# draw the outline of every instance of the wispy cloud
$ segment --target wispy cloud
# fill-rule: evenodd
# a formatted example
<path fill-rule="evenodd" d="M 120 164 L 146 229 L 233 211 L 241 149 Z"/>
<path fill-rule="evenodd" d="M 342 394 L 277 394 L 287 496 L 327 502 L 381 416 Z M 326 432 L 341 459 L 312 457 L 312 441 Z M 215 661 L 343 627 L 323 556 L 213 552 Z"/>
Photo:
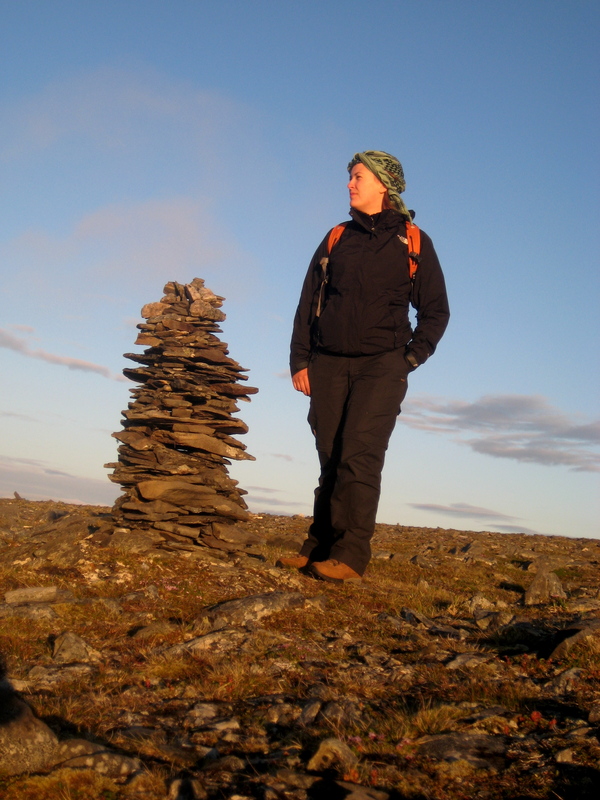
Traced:
<path fill-rule="evenodd" d="M 273 453 L 268 453 L 271 457 L 291 462 L 293 461 L 293 457 L 291 455 L 287 454 Z"/>
<path fill-rule="evenodd" d="M 89 362 L 79 359 L 53 354 L 40 349 L 31 349 L 28 342 L 23 338 L 15 336 L 5 329 L 0 329 L 0 347 L 8 349 L 30 358 L 42 360 L 54 364 L 67 367 L 69 369 L 95 373 L 109 379 L 120 381 L 128 380 L 122 376 L 113 374 L 107 367 Z"/>
<path fill-rule="evenodd" d="M 459 442 L 467 445 L 477 452 L 496 457 L 551 466 L 565 466 L 575 471 L 600 471 L 600 421 L 580 421 L 553 407 L 542 396 L 512 395 L 489 395 L 472 402 L 418 396 L 412 398 L 401 415 L 401 421 L 413 428 L 449 435 Z"/>
<path fill-rule="evenodd" d="M 274 488 L 257 486 L 248 486 L 245 487 L 247 491 L 255 493 L 262 493 L 271 495 L 272 494 L 279 494 L 282 490 Z"/>
<path fill-rule="evenodd" d="M 416 509 L 465 518 L 471 518 L 499 520 L 509 521 L 517 518 L 493 510 L 475 506 L 465 503 L 456 503 L 448 505 L 428 504 L 420 504 L 410 503 L 409 505 Z"/>
<path fill-rule="evenodd" d="M 301 513 L 310 513 L 310 507 L 308 503 L 292 501 L 284 498 L 274 496 L 282 494 L 282 490 L 265 487 L 252 486 L 247 488 L 248 493 L 245 498 L 250 508 L 257 513 L 263 512 L 284 513 L 290 514 Z"/>
<path fill-rule="evenodd" d="M 247 259 L 210 211 L 208 203 L 183 197 L 127 203 L 122 203 L 105 206 L 81 217 L 67 233 L 60 236 L 37 230 L 28 230 L 1 247 L 0 252 L 3 261 L 11 265 L 17 274 L 37 275 L 78 273 L 87 277 L 87 281 L 70 284 L 70 293 L 76 288 L 85 295 L 88 280 L 95 281 L 87 290 L 97 296 L 98 290 L 127 282 L 132 285 L 138 280 L 165 280 L 179 274 L 183 276 L 240 261 L 247 263 Z"/>
<path fill-rule="evenodd" d="M 106 480 L 74 476 L 43 461 L 5 456 L 0 456 L 0 497 L 12 496 L 16 490 L 23 498 L 34 500 L 61 500 L 67 502 L 82 503 L 98 505 L 112 505 L 119 492 L 118 487 Z"/>
<path fill-rule="evenodd" d="M 29 422 L 39 422 L 39 420 L 31 416 L 15 412 L 5 411 L 0 411 L 0 417 L 5 418 L 17 419 L 22 420 Z"/>
<path fill-rule="evenodd" d="M 215 93 L 195 90 L 187 84 L 176 84 L 150 69 L 132 71 L 107 67 L 69 79 L 49 83 L 39 92 L 14 104 L 0 108 L 0 159 L 9 160 L 39 150 L 44 150 L 63 140 L 77 141 L 83 139 L 92 140 L 97 148 L 114 153 L 126 153 L 146 147 L 153 137 L 177 137 L 187 146 L 192 135 L 217 146 L 225 123 L 240 123 L 243 106 Z M 173 132 L 173 120 L 177 120 L 180 126 Z"/>
<path fill-rule="evenodd" d="M 13 275 L 33 277 L 31 287 L 53 292 L 60 300 L 67 280 L 71 307 L 73 294 L 121 293 L 145 283 L 173 279 L 187 281 L 199 273 L 209 281 L 218 278 L 220 290 L 230 299 L 254 291 L 263 266 L 237 242 L 230 217 L 216 211 L 225 198 L 240 197 L 251 190 L 255 204 L 268 197 L 277 178 L 276 164 L 263 153 L 262 121 L 254 108 L 247 103 L 197 89 L 187 82 L 175 81 L 151 69 L 105 68 L 73 78 L 49 83 L 42 90 L 26 98 L 0 104 L 0 162 L 30 164 L 38 158 L 63 164 L 62 172 L 80 189 L 83 180 L 90 190 L 86 195 L 88 210 L 107 193 L 94 193 L 94 183 L 113 186 L 115 203 L 102 205 L 57 232 L 30 228 L 0 248 L 0 260 L 12 267 L 4 281 L 10 286 Z M 147 202 L 121 201 L 142 196 Z"/>
<path fill-rule="evenodd" d="M 442 515 L 446 517 L 457 517 L 470 520 L 471 524 L 476 520 L 480 520 L 491 525 L 496 530 L 503 532 L 518 532 L 532 534 L 539 533 L 531 528 L 508 523 L 515 522 L 518 518 L 494 510 L 463 503 L 455 503 L 447 505 L 437 504 L 423 504 L 411 503 L 410 506 L 415 509 Z"/>

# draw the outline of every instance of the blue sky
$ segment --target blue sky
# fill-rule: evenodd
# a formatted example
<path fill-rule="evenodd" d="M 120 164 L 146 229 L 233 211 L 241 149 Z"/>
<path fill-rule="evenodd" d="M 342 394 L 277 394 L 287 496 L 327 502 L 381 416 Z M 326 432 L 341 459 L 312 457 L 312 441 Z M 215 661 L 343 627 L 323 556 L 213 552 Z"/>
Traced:
<path fill-rule="evenodd" d="M 213 291 L 226 297 L 223 339 L 260 391 L 239 413 L 251 428 L 243 440 L 257 460 L 232 466 L 254 511 L 309 514 L 318 462 L 306 420 L 307 399 L 292 390 L 287 365 L 291 324 L 304 274 L 315 248 L 330 227 L 347 218 L 346 164 L 357 150 L 385 149 L 402 160 L 407 180 L 405 200 L 434 241 L 446 275 L 453 318 L 434 358 L 415 373 L 388 454 L 378 520 L 388 523 L 598 537 L 598 211 L 598 47 L 600 9 L 595 2 L 424 0 L 420 2 L 278 2 L 121 0 L 117 2 L 3 2 L 0 30 L 0 187 L 3 215 L 0 231 L 0 495 L 111 504 L 119 492 L 101 465 L 117 458 L 114 438 L 132 384 L 121 377 L 144 303 L 160 299 L 164 282 L 202 277 Z"/>

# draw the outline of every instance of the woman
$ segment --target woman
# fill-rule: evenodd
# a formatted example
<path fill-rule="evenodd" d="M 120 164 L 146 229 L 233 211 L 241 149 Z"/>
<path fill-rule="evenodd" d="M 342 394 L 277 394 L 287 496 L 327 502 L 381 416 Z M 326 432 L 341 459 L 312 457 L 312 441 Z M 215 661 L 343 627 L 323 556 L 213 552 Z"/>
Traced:
<path fill-rule="evenodd" d="M 314 521 L 297 557 L 281 558 L 278 564 L 306 570 L 318 579 L 335 582 L 360 581 L 370 559 L 370 543 L 374 530 L 385 451 L 407 389 L 407 375 L 432 355 L 447 326 L 449 314 L 444 278 L 431 239 L 421 231 L 420 257 L 414 283 L 410 278 L 406 232 L 412 218 L 400 196 L 406 187 L 402 167 L 396 158 L 380 150 L 357 153 L 349 164 L 350 221 L 329 254 L 327 235 L 313 257 L 304 284 L 294 322 L 290 364 L 294 388 L 311 398 L 308 420 L 315 436 L 321 467 L 319 484 L 315 492 Z M 417 309 L 417 323 L 413 332 L 409 319 L 409 302 Z M 321 260 L 328 257 L 327 276 L 325 282 Z"/>

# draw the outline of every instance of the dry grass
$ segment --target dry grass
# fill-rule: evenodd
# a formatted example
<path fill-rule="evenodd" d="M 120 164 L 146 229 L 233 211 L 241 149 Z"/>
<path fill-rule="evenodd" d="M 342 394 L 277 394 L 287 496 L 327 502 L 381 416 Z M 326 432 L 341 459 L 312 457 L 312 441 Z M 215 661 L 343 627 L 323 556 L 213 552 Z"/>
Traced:
<path fill-rule="evenodd" d="M 165 800 L 165 780 L 166 774 L 164 770 L 149 771 L 137 777 L 127 785 L 120 785 L 115 781 L 92 771 L 60 769 L 49 775 L 38 775 L 27 777 L 19 777 L 0 785 L 3 800 Z"/>
<path fill-rule="evenodd" d="M 588 708 L 600 682 L 600 635 L 581 642 L 558 664 L 545 661 L 532 652 L 497 658 L 498 650 L 526 643 L 530 634 L 514 626 L 498 635 L 475 631 L 468 601 L 480 591 L 491 601 L 504 601 L 517 613 L 520 593 L 506 586 L 528 585 L 532 577 L 510 558 L 499 556 L 494 565 L 478 562 L 467 564 L 441 556 L 476 537 L 458 532 L 430 535 L 432 569 L 410 564 L 409 556 L 427 544 L 427 535 L 417 531 L 389 531 L 380 525 L 381 547 L 401 554 L 399 560 L 373 560 L 362 586 L 334 586 L 292 574 L 255 568 L 210 570 L 201 562 L 150 555 L 116 555 L 111 551 L 91 552 L 89 562 L 76 569 L 33 570 L 27 565 L 0 564 L 0 585 L 4 589 L 53 584 L 71 590 L 84 603 L 55 605 L 56 620 L 0 620 L 0 650 L 5 653 L 11 678 L 24 679 L 33 664 L 51 665 L 51 637 L 71 629 L 103 654 L 101 662 L 89 677 L 69 680 L 47 690 L 26 692 L 26 698 L 61 737 L 81 736 L 118 745 L 131 755 L 149 755 L 150 770 L 126 786 L 91 773 L 62 770 L 47 776 L 28 776 L 0 781 L 0 797 L 7 800 L 93 800 L 165 799 L 165 781 L 181 767 L 157 749 L 119 737 L 119 731 L 144 719 L 159 731 L 169 705 L 173 726 L 195 701 L 218 702 L 240 721 L 245 737 L 242 743 L 221 741 L 215 732 L 191 733 L 193 744 L 218 745 L 221 753 L 288 753 L 289 764 L 300 770 L 321 739 L 335 734 L 346 741 L 362 759 L 352 780 L 423 800 L 500 799 L 548 797 L 557 779 L 548 770 L 557 768 L 549 755 L 529 768 L 524 754 L 494 783 L 471 768 L 436 765 L 415 756 L 412 742 L 420 736 L 459 730 L 470 705 L 505 707 L 507 717 L 494 716 L 470 729 L 506 735 L 505 727 L 520 737 L 553 735 L 552 719 L 560 702 L 542 691 L 561 669 L 581 668 L 580 680 L 568 696 L 569 707 Z M 320 595 L 328 605 L 279 613 L 264 620 L 245 646 L 229 654 L 165 655 L 160 650 L 193 637 L 192 623 L 206 605 L 275 589 L 299 591 L 311 598 Z M 351 698 L 362 710 L 355 722 L 336 725 L 319 719 L 308 729 L 268 723 L 268 704 L 257 708 L 246 700 L 280 693 L 299 709 L 316 684 L 336 699 Z M 399 618 L 404 607 L 449 624 L 471 619 L 469 640 L 433 638 L 425 629 L 400 622 L 398 627 L 378 617 L 381 611 Z M 527 616 L 549 634 L 570 619 L 565 606 L 526 609 Z M 490 664 L 449 671 L 440 659 L 440 651 L 489 653 Z M 177 623 L 174 630 L 146 640 L 132 637 L 134 629 L 160 619 Z M 304 530 L 306 521 L 264 517 L 255 527 Z M 564 572 L 564 579 L 593 585 L 598 572 L 584 565 Z M 576 746 L 577 761 L 588 766 L 600 759 L 592 744 Z M 116 612 L 98 601 L 118 599 L 125 613 Z M 52 504 L 28 516 L 31 525 L 48 513 Z M 268 546 L 264 551 L 272 564 L 282 550 Z M 165 727 L 167 744 L 178 737 Z M 396 671 L 386 662 L 396 660 Z"/>

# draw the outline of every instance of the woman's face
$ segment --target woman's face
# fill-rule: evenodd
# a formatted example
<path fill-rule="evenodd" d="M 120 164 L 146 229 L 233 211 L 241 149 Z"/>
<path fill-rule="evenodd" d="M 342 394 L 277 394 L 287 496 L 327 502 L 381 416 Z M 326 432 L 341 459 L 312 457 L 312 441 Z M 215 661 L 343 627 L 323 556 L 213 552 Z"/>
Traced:
<path fill-rule="evenodd" d="M 383 208 L 383 199 L 387 191 L 383 183 L 366 167 L 362 163 L 358 163 L 351 170 L 348 186 L 350 197 L 350 206 L 358 211 L 368 214 L 372 214 L 379 213 Z"/>

